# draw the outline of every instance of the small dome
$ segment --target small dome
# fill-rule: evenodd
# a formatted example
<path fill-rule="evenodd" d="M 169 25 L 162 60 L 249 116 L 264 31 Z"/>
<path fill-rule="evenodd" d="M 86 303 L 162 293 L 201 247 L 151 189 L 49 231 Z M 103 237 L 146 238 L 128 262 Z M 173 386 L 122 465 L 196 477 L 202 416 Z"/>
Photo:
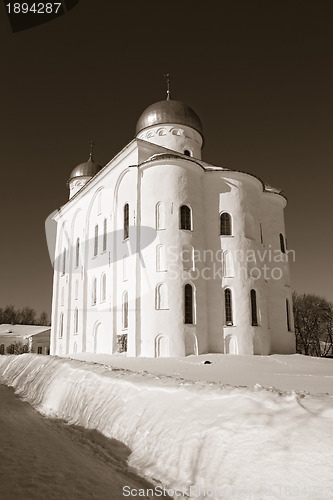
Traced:
<path fill-rule="evenodd" d="M 176 124 L 189 126 L 199 132 L 203 137 L 203 128 L 200 119 L 193 109 L 181 102 L 169 99 L 161 101 L 151 105 L 144 111 L 137 122 L 136 131 L 136 135 L 144 129 L 153 125 L 168 124 Z"/>
<path fill-rule="evenodd" d="M 71 180 L 78 177 L 85 177 L 87 176 L 92 177 L 99 172 L 102 168 L 101 166 L 95 163 L 92 157 L 92 155 L 91 154 L 88 160 L 88 161 L 80 164 L 73 169 L 70 176 L 70 180 Z"/>

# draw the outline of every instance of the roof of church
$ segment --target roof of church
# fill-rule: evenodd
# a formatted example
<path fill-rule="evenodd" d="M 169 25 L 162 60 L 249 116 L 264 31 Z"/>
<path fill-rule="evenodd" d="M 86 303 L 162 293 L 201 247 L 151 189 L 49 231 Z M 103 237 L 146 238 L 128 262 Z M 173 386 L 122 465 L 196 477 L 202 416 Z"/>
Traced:
<path fill-rule="evenodd" d="M 136 134 L 148 127 L 161 124 L 179 124 L 188 126 L 198 131 L 203 137 L 203 128 L 200 119 L 194 110 L 188 105 L 178 101 L 169 99 L 157 102 L 149 106 L 141 115 L 137 123 L 136 130 Z"/>
<path fill-rule="evenodd" d="M 102 167 L 96 163 L 95 163 L 93 159 L 92 154 L 90 154 L 88 161 L 80 164 L 75 167 L 72 171 L 70 175 L 70 180 L 77 177 L 83 177 L 87 176 L 92 177 L 98 172 L 102 169 Z"/>

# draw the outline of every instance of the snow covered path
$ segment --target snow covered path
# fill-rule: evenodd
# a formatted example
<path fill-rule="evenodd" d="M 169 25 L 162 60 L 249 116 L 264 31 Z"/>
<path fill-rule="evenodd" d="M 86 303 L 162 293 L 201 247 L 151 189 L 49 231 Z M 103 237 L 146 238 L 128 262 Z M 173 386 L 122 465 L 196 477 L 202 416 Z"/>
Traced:
<path fill-rule="evenodd" d="M 127 447 L 118 442 L 108 440 L 96 432 L 91 434 L 83 429 L 66 426 L 60 422 L 43 418 L 27 403 L 21 401 L 10 388 L 0 384 L 0 427 L 1 431 L 0 446 L 0 480 L 1 488 L 0 499 L 5 500 L 69 500 L 80 499 L 117 500 L 124 499 L 122 488 L 126 484 L 137 489 L 146 489 L 152 487 L 148 482 L 130 472 L 125 460 L 130 452 Z"/>
<path fill-rule="evenodd" d="M 160 480 L 165 486 L 187 492 L 192 487 L 191 496 L 202 499 L 207 497 L 226 500 L 243 499 L 271 499 L 292 498 L 319 500 L 333 498 L 333 398 L 327 395 L 305 396 L 294 393 L 284 393 L 272 390 L 224 387 L 215 383 L 186 381 L 168 376 L 133 372 L 80 361 L 35 355 L 0 356 L 0 381 L 16 388 L 17 393 L 45 415 L 90 429 L 97 429 L 105 435 L 125 443 L 132 450 L 128 463 L 142 474 Z"/>

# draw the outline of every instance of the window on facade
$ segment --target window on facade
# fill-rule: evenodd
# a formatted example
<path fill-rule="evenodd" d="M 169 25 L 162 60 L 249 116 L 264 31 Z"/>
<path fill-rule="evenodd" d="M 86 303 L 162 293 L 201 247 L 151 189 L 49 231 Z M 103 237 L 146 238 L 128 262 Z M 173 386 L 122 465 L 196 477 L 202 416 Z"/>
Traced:
<path fill-rule="evenodd" d="M 0 355 L 4 355 L 5 353 L 5 346 L 6 345 L 2 344 L 0 346 Z"/>
<path fill-rule="evenodd" d="M 290 318 L 290 314 L 289 301 L 290 300 L 286 299 L 286 311 L 287 327 L 288 331 L 291 331 Z"/>
<path fill-rule="evenodd" d="M 95 226 L 94 241 L 94 256 L 97 256 L 98 252 L 98 225 Z"/>
<path fill-rule="evenodd" d="M 77 333 L 78 331 L 78 310 L 79 309 L 75 308 L 74 313 L 74 333 Z"/>
<path fill-rule="evenodd" d="M 166 271 L 165 252 L 164 246 L 162 245 L 157 245 L 156 250 L 156 270 L 157 272 Z"/>
<path fill-rule="evenodd" d="M 97 281 L 96 277 L 94 277 L 92 283 L 92 305 L 95 305 L 97 301 Z"/>
<path fill-rule="evenodd" d="M 122 311 L 123 329 L 127 329 L 128 327 L 128 293 L 126 290 L 123 295 Z"/>
<path fill-rule="evenodd" d="M 77 238 L 76 243 L 76 250 L 75 263 L 75 267 L 77 268 L 79 267 L 79 263 L 80 247 L 80 240 L 81 239 Z"/>
<path fill-rule="evenodd" d="M 78 278 L 75 282 L 75 300 L 79 299 L 78 298 L 79 292 L 79 281 Z"/>
<path fill-rule="evenodd" d="M 191 230 L 192 228 L 191 214 L 191 210 L 188 206 L 184 205 L 183 204 L 180 208 L 180 228 L 186 230 Z"/>
<path fill-rule="evenodd" d="M 189 156 L 191 156 L 191 152 L 188 150 L 184 150 L 184 155 Z"/>
<path fill-rule="evenodd" d="M 129 204 L 125 204 L 124 209 L 124 240 L 128 238 L 129 238 Z"/>
<path fill-rule="evenodd" d="M 64 275 L 66 271 L 66 247 L 63 252 L 63 258 L 62 265 L 63 263 L 62 270 L 62 275 Z"/>
<path fill-rule="evenodd" d="M 163 203 L 161 202 L 160 202 L 156 204 L 156 230 L 161 230 L 165 229 L 165 208 Z"/>
<path fill-rule="evenodd" d="M 182 254 L 181 254 L 183 266 L 183 269 L 188 271 L 194 269 L 194 251 L 193 247 L 188 245 L 184 245 L 182 249 Z"/>
<path fill-rule="evenodd" d="M 103 251 L 106 251 L 107 245 L 107 219 L 104 219 L 103 228 Z"/>
<path fill-rule="evenodd" d="M 101 302 L 105 302 L 106 300 L 106 275 L 103 273 L 101 277 Z"/>
<path fill-rule="evenodd" d="M 165 283 L 161 283 L 156 286 L 155 293 L 155 305 L 156 309 L 160 310 L 161 309 L 168 309 L 168 299 L 167 286 Z"/>
<path fill-rule="evenodd" d="M 61 294 L 61 306 L 65 305 L 64 304 L 64 287 L 62 287 Z"/>
<path fill-rule="evenodd" d="M 128 257 L 126 254 L 123 258 L 123 281 L 127 281 L 128 277 Z"/>
<path fill-rule="evenodd" d="M 223 275 L 226 277 L 233 277 L 234 274 L 233 257 L 231 252 L 225 251 L 223 254 Z"/>
<path fill-rule="evenodd" d="M 285 253 L 285 246 L 284 237 L 282 233 L 281 232 L 279 236 L 280 240 L 280 249 L 282 253 Z"/>
<path fill-rule="evenodd" d="M 262 225 L 260 222 L 260 241 L 262 245 L 263 243 L 263 234 Z"/>
<path fill-rule="evenodd" d="M 228 213 L 227 212 L 223 212 L 220 216 L 220 235 L 227 236 L 233 235 L 232 234 L 231 215 Z"/>
<path fill-rule="evenodd" d="M 60 313 L 59 324 L 59 337 L 62 338 L 63 336 L 63 328 L 64 324 L 63 326 L 64 320 L 63 313 Z"/>
<path fill-rule="evenodd" d="M 226 325 L 230 326 L 233 325 L 232 303 L 232 295 L 231 290 L 227 288 L 224 293 L 225 305 L 225 321 Z"/>
<path fill-rule="evenodd" d="M 193 324 L 193 288 L 191 284 L 186 284 L 184 290 L 184 320 L 185 324 Z"/>
<path fill-rule="evenodd" d="M 38 346 L 37 349 L 37 354 L 42 354 L 42 346 Z"/>
<path fill-rule="evenodd" d="M 256 292 L 254 289 L 251 289 L 250 295 L 251 301 L 251 322 L 252 326 L 258 326 L 257 306 Z"/>

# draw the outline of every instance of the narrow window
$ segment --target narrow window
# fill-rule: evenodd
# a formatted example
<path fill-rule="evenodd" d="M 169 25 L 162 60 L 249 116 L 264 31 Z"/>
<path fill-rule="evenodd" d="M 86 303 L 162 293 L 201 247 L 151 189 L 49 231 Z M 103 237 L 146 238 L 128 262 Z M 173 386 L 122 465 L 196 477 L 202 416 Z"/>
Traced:
<path fill-rule="evenodd" d="M 42 354 L 42 346 L 38 346 L 37 349 L 37 354 Z"/>
<path fill-rule="evenodd" d="M 79 280 L 77 279 L 75 283 L 75 300 L 79 299 L 78 298 L 79 292 Z"/>
<path fill-rule="evenodd" d="M 223 212 L 220 216 L 220 235 L 227 236 L 233 235 L 232 234 L 231 220 L 231 216 L 229 213 L 225 212 Z"/>
<path fill-rule="evenodd" d="M 156 250 L 156 270 L 157 272 L 166 271 L 165 255 L 164 246 L 162 245 L 157 245 Z"/>
<path fill-rule="evenodd" d="M 77 353 L 77 343 L 75 342 L 73 346 L 73 353 Z"/>
<path fill-rule="evenodd" d="M 129 204 L 125 204 L 124 209 L 124 240 L 128 238 L 129 238 Z"/>
<path fill-rule="evenodd" d="M 184 205 L 183 204 L 180 208 L 180 228 L 186 230 L 191 230 L 192 228 L 191 214 L 191 210 L 188 206 Z"/>
<path fill-rule="evenodd" d="M 107 245 L 107 220 L 105 217 L 103 227 L 103 251 L 106 251 Z"/>
<path fill-rule="evenodd" d="M 94 245 L 94 256 L 97 256 L 98 252 L 98 225 L 96 225 L 95 228 Z"/>
<path fill-rule="evenodd" d="M 287 325 L 288 331 L 291 331 L 290 320 L 290 314 L 289 301 L 290 300 L 286 299 L 286 313 Z"/>
<path fill-rule="evenodd" d="M 184 245 L 182 249 L 182 254 L 181 254 L 183 266 L 183 269 L 189 271 L 194 269 L 194 251 L 193 247 L 188 245 Z"/>
<path fill-rule="evenodd" d="M 254 289 L 251 289 L 250 295 L 251 299 L 251 322 L 252 326 L 258 326 L 257 306 L 256 292 Z"/>
<path fill-rule="evenodd" d="M 126 290 L 123 295 L 122 314 L 123 312 L 123 329 L 128 329 L 128 293 Z"/>
<path fill-rule="evenodd" d="M 98 215 L 100 215 L 102 211 L 102 193 L 99 193 L 98 198 Z"/>
<path fill-rule="evenodd" d="M 60 313 L 59 328 L 59 337 L 62 338 L 63 336 L 63 313 Z"/>
<path fill-rule="evenodd" d="M 165 229 L 165 208 L 163 203 L 161 202 L 160 202 L 156 204 L 156 230 L 161 230 Z"/>
<path fill-rule="evenodd" d="M 105 302 L 106 300 L 106 276 L 103 272 L 101 279 L 101 302 Z"/>
<path fill-rule="evenodd" d="M 166 309 L 168 309 L 168 301 L 167 286 L 165 283 L 161 283 L 156 286 L 155 293 L 155 306 L 157 310 Z"/>
<path fill-rule="evenodd" d="M 285 246 L 284 237 L 282 233 L 281 232 L 279 236 L 280 240 L 280 248 L 282 253 L 285 253 Z"/>
<path fill-rule="evenodd" d="M 1 344 L 0 347 L 0 355 L 4 355 L 5 351 L 5 347 L 4 344 Z"/>
<path fill-rule="evenodd" d="M 260 241 L 262 245 L 263 243 L 263 234 L 262 225 L 260 221 Z"/>
<path fill-rule="evenodd" d="M 191 284 L 186 284 L 184 290 L 184 320 L 185 324 L 193 324 L 193 288 Z"/>
<path fill-rule="evenodd" d="M 92 283 L 92 305 L 96 305 L 97 299 L 97 281 L 96 277 L 94 277 Z"/>
<path fill-rule="evenodd" d="M 61 294 L 61 306 L 64 306 L 64 287 L 62 287 Z"/>
<path fill-rule="evenodd" d="M 224 295 L 225 299 L 225 321 L 226 325 L 230 326 L 233 325 L 232 310 L 232 297 L 231 290 L 229 289 L 225 289 Z"/>
<path fill-rule="evenodd" d="M 77 268 L 79 267 L 79 263 L 80 247 L 80 238 L 77 238 L 76 243 L 76 250 L 75 267 Z"/>
<path fill-rule="evenodd" d="M 233 260 L 232 253 L 228 251 L 225 251 L 223 254 L 223 272 L 225 277 L 233 277 L 234 273 L 233 268 Z"/>
<path fill-rule="evenodd" d="M 66 271 L 66 247 L 63 252 L 63 262 L 62 275 L 64 275 Z"/>
<path fill-rule="evenodd" d="M 74 313 L 74 333 L 77 333 L 78 331 L 78 310 L 79 309 L 75 308 Z"/>

